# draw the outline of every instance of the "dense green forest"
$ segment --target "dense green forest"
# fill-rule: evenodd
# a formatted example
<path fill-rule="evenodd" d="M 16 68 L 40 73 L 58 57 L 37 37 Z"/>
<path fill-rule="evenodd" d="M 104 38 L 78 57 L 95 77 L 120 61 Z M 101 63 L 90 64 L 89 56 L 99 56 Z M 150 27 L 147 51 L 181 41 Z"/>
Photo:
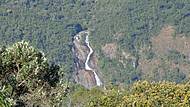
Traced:
<path fill-rule="evenodd" d="M 184 34 L 188 36 L 190 31 L 189 29 L 190 25 L 189 24 L 190 20 L 189 15 L 189 10 L 190 0 L 121 0 L 117 1 L 111 0 L 104 0 L 102 1 L 98 1 L 94 10 L 94 19 L 91 23 L 91 26 L 95 29 L 92 38 L 93 45 L 99 53 L 100 59 L 100 64 L 102 71 L 106 76 L 110 77 L 108 81 L 130 83 L 135 80 L 144 79 L 148 79 L 143 77 L 141 71 L 132 67 L 131 61 L 124 61 L 124 64 L 119 61 L 123 57 L 121 54 L 123 51 L 130 54 L 137 59 L 146 59 L 150 60 L 154 58 L 159 58 L 150 47 L 152 47 L 152 42 L 150 41 L 151 37 L 155 36 L 160 33 L 161 28 L 167 25 L 175 26 L 175 30 L 176 30 L 175 34 Z M 103 52 L 101 51 L 101 47 L 107 43 L 117 43 L 117 49 L 119 55 L 114 59 L 110 59 L 103 56 Z M 177 77 L 172 77 L 167 79 L 173 81 Z M 179 60 L 181 58 L 175 57 Z M 117 70 L 116 73 L 113 71 Z M 160 57 L 165 57 L 164 55 Z M 151 72 L 150 70 L 146 72 Z M 178 82 L 178 80 L 175 81 Z"/>
<path fill-rule="evenodd" d="M 147 48 L 152 46 L 150 38 L 158 34 L 164 25 L 170 25 L 175 27 L 175 35 L 180 34 L 190 35 L 189 24 L 190 20 L 189 15 L 190 0 L 120 0 L 118 1 L 112 0 L 58 0 L 54 1 L 50 0 L 1 0 L 0 3 L 0 45 L 9 45 L 22 40 L 27 40 L 35 47 L 41 49 L 47 56 L 49 62 L 63 65 L 63 68 L 69 72 L 73 72 L 73 67 L 72 65 L 73 61 L 71 49 L 72 45 L 72 39 L 75 34 L 85 29 L 91 29 L 92 35 L 90 36 L 93 48 L 95 49 L 99 60 L 99 65 L 106 82 L 121 83 L 128 84 L 134 81 L 142 79 L 148 79 L 142 73 L 140 69 L 137 69 L 132 66 L 133 58 L 136 62 L 140 59 L 149 59 L 158 58 L 158 57 L 151 48 Z M 109 43 L 115 43 L 117 52 L 114 58 L 106 57 L 102 50 L 102 47 Z M 129 54 L 133 57 L 128 59 L 123 59 L 122 52 Z M 179 82 L 185 80 L 186 76 L 183 79 L 175 80 L 175 82 Z M 175 77 L 170 77 L 167 79 L 173 81 Z M 150 76 L 151 80 L 155 80 L 156 77 Z M 183 72 L 179 70 L 180 75 L 183 75 Z M 164 80 L 166 76 L 161 79 L 156 80 Z M 152 73 L 154 71 L 147 71 Z M 119 61 L 124 60 L 122 63 Z"/>
<path fill-rule="evenodd" d="M 101 106 L 103 107 L 122 106 L 182 106 L 186 107 L 189 106 L 189 93 L 190 55 L 190 0 L 0 0 L 0 92 L 0 106 L 8 107 L 12 105 L 27 106 L 77 106 L 75 105 L 91 107 Z M 79 85 L 76 85 L 73 78 L 74 71 L 74 61 L 72 49 L 73 45 L 73 39 L 76 34 L 84 30 L 89 30 L 90 34 L 89 38 L 91 47 L 95 50 L 94 54 L 97 58 L 98 67 L 101 77 L 106 89 L 99 87 L 89 90 Z M 136 82 L 145 80 L 150 82 Z M 170 81 L 168 82 L 159 82 L 161 81 Z"/>
<path fill-rule="evenodd" d="M 45 57 L 44 53 L 43 53 L 29 45 L 28 42 L 23 41 L 14 44 L 9 47 L 5 47 L 1 48 L 0 55 L 0 62 L 1 66 L 0 73 L 0 106 L 3 107 L 26 107 L 24 106 L 31 107 L 51 107 L 55 106 L 66 107 L 124 107 L 128 106 L 133 107 L 145 107 L 152 106 L 156 107 L 165 106 L 175 106 L 186 107 L 190 106 L 190 86 L 189 82 L 178 84 L 170 82 L 159 82 L 159 83 L 143 81 L 139 81 L 127 87 L 123 87 L 116 85 L 111 84 L 103 87 L 105 88 L 97 87 L 89 90 L 79 85 L 74 84 L 65 82 L 60 83 L 60 78 L 64 78 L 66 72 L 60 69 L 59 65 L 50 65 Z"/>

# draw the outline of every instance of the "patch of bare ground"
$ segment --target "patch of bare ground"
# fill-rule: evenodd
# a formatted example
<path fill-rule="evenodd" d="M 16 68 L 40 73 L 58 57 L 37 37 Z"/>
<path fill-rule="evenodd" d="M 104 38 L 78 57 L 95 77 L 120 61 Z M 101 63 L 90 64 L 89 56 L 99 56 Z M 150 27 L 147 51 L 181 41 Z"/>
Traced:
<path fill-rule="evenodd" d="M 160 80 L 162 76 L 163 77 L 165 71 L 164 70 L 161 66 L 160 68 L 161 64 L 162 64 L 160 59 L 155 59 L 157 58 L 150 60 L 143 59 L 139 59 L 139 64 L 138 69 L 140 69 L 143 75 L 146 79 L 155 80 L 155 78 L 159 78 Z M 155 76 L 156 74 L 156 77 Z"/>
<path fill-rule="evenodd" d="M 160 60 L 158 59 L 147 60 L 143 59 L 139 59 L 139 67 L 143 73 L 146 73 L 152 71 L 158 66 L 159 66 L 160 62 Z"/>
<path fill-rule="evenodd" d="M 172 26 L 168 26 L 170 25 L 163 27 L 160 32 L 160 34 L 151 38 L 152 46 L 152 48 L 153 52 L 157 55 L 154 58 L 149 60 L 141 58 L 139 60 L 139 65 L 138 70 L 139 68 L 142 72 L 143 73 L 148 75 L 156 70 L 157 68 L 159 75 L 163 75 L 162 74 L 167 71 L 164 69 L 172 70 L 176 68 L 177 68 L 182 72 L 188 75 L 190 74 L 190 64 L 186 62 L 175 63 L 173 60 L 162 60 L 160 59 L 167 57 L 165 56 L 169 55 L 169 51 L 174 50 L 175 50 L 185 55 L 187 59 L 185 60 L 189 61 L 190 53 L 190 37 L 185 36 L 182 34 L 178 35 L 180 34 L 174 36 L 175 32 L 175 28 Z M 165 66 L 165 69 L 164 67 Z"/>
<path fill-rule="evenodd" d="M 140 69 L 144 76 L 144 77 L 149 78 L 158 78 L 162 80 L 164 75 L 165 75 L 165 72 L 177 70 L 175 69 L 179 69 L 180 72 L 185 74 L 187 78 L 189 78 L 190 70 L 190 66 L 189 64 L 181 63 L 177 64 L 172 61 L 166 61 L 168 62 L 164 61 L 164 63 L 162 60 L 156 59 L 152 59 L 154 60 L 149 61 L 151 60 L 141 60 L 139 61 L 139 65 L 138 69 Z"/>
<path fill-rule="evenodd" d="M 189 56 L 190 52 L 190 37 L 187 37 L 183 35 L 177 35 L 174 37 L 175 30 L 174 27 L 170 26 L 165 26 L 167 27 L 164 27 L 161 31 L 159 35 L 152 38 L 151 37 L 152 46 L 153 46 L 152 48 L 154 52 L 158 55 L 162 55 L 167 54 L 168 51 L 171 50 L 176 50 L 181 53 L 187 56 Z"/>
<path fill-rule="evenodd" d="M 102 48 L 102 50 L 105 56 L 110 58 L 111 59 L 116 58 L 117 50 L 117 44 L 115 43 L 107 43 L 109 44 L 105 44 Z"/>

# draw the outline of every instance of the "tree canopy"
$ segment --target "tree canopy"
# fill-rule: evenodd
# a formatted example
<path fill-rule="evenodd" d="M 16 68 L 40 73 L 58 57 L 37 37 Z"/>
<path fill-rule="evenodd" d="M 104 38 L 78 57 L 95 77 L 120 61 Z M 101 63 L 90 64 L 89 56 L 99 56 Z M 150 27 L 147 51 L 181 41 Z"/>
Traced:
<path fill-rule="evenodd" d="M 43 97 L 48 98 L 47 95 L 52 93 L 47 93 L 49 89 L 54 88 L 58 85 L 60 74 L 59 76 L 60 71 L 60 67 L 57 65 L 50 65 L 47 60 L 44 53 L 40 51 L 29 45 L 29 43 L 25 41 L 21 41 L 16 43 L 11 46 L 7 47 L 3 47 L 1 50 L 0 57 L 0 67 L 1 65 L 0 72 L 0 89 L 3 95 L 1 99 L 5 97 L 13 100 L 10 101 L 14 101 L 10 104 L 22 105 L 26 105 L 24 104 L 28 102 L 23 102 L 30 98 L 32 99 L 31 94 L 33 97 L 33 102 L 39 100 L 38 102 L 43 100 L 39 98 Z"/>

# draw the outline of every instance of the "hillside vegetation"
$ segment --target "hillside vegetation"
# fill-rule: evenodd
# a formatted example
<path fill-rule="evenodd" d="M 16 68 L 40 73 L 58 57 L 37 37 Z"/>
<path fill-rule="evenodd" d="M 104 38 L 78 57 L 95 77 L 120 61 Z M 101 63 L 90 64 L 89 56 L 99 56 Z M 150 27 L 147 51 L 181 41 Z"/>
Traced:
<path fill-rule="evenodd" d="M 189 54 L 184 54 L 184 50 L 188 50 L 186 45 L 180 42 L 184 37 L 184 40 L 189 39 L 189 31 L 190 24 L 189 26 L 190 19 L 189 10 L 190 0 L 117 0 L 119 1 L 111 0 L 100 0 L 96 2 L 95 8 L 93 11 L 93 20 L 91 20 L 91 26 L 94 30 L 93 35 L 91 40 L 95 49 L 98 54 L 99 58 L 99 65 L 107 81 L 112 82 L 117 84 L 120 83 L 128 84 L 134 81 L 144 79 L 154 81 L 166 80 L 178 82 L 182 82 L 188 78 L 189 72 L 188 74 L 189 69 L 184 66 L 189 64 L 188 57 L 189 59 Z M 107 53 L 106 49 L 108 50 L 112 50 L 111 52 Z M 160 35 L 162 35 L 163 39 L 159 39 Z M 174 41 L 173 44 L 166 41 Z M 183 41 L 184 43 L 189 44 L 190 42 Z M 174 43 L 178 43 L 179 44 L 175 47 Z M 111 44 L 112 48 L 107 47 Z M 169 39 L 167 39 L 167 35 L 169 35 Z M 137 65 L 134 68 L 134 63 Z M 152 40 L 157 40 L 156 42 Z M 164 51 L 159 51 L 164 49 Z M 159 52 L 157 54 L 157 49 Z M 176 63 L 176 65 L 171 63 Z M 173 56 L 175 53 L 175 57 Z"/>
<path fill-rule="evenodd" d="M 18 107 L 26 106 L 33 107 L 50 107 L 54 106 L 83 107 L 94 107 L 98 106 L 103 107 L 123 107 L 127 106 L 132 107 L 140 107 L 147 106 L 164 107 L 173 106 L 186 107 L 190 106 L 190 84 L 189 86 L 190 73 L 190 0 L 0 0 L 0 106 L 5 107 L 13 106 Z M 75 44 L 73 43 L 75 35 L 84 30 L 90 31 L 89 40 L 90 46 L 94 51 L 89 66 L 96 69 L 99 76 L 103 84 L 101 87 L 95 87 L 90 90 L 83 87 L 88 82 L 92 82 L 86 80 L 93 80 L 94 76 L 88 76 L 86 71 L 78 73 L 76 69 L 76 54 L 73 50 Z M 83 69 L 84 63 L 89 50 L 84 46 L 87 45 L 83 42 L 80 44 L 85 48 L 80 53 L 84 54 L 83 59 L 78 64 L 79 68 Z M 81 80 L 84 84 L 81 86 L 76 84 L 76 79 L 73 75 L 78 75 Z"/>
<path fill-rule="evenodd" d="M 57 65 L 50 65 L 47 61 L 44 54 L 31 46 L 30 46 L 28 42 L 23 41 L 14 44 L 9 47 L 5 47 L 1 48 L 0 55 L 0 62 L 1 66 L 0 73 L 0 106 L 5 107 L 9 107 L 13 106 L 18 107 L 31 107 L 35 106 L 42 107 L 51 107 L 53 106 L 68 107 L 68 106 L 75 107 L 124 107 L 129 106 L 134 107 L 139 107 L 152 106 L 156 107 L 165 106 L 175 106 L 186 107 L 190 106 L 190 86 L 189 82 L 178 84 L 171 82 L 157 82 L 138 81 L 133 84 L 126 87 L 110 84 L 103 87 L 95 87 L 91 90 L 87 89 L 82 86 L 76 84 L 68 83 L 66 74 L 67 72 L 63 70 Z"/>
<path fill-rule="evenodd" d="M 172 36 L 179 38 L 183 36 L 188 37 L 190 34 L 189 26 L 190 18 L 190 1 L 188 0 L 117 0 L 119 1 L 111 0 L 58 0 L 54 1 L 50 0 L 1 0 L 0 3 L 0 45 L 9 45 L 22 40 L 28 40 L 33 46 L 42 50 L 46 53 L 50 63 L 54 63 L 64 65 L 63 67 L 69 72 L 73 72 L 73 67 L 72 65 L 73 61 L 71 48 L 72 46 L 72 39 L 74 35 L 82 30 L 87 29 L 91 30 L 90 40 L 99 60 L 99 66 L 106 83 L 108 82 L 128 84 L 141 79 L 152 80 L 157 81 L 166 79 L 170 81 L 181 82 L 187 79 L 188 68 L 183 69 L 184 61 L 180 56 L 180 55 L 184 54 L 181 50 L 176 50 L 176 48 L 169 47 L 166 51 L 172 52 L 176 51 L 177 53 L 175 59 L 168 59 L 164 57 L 171 54 L 166 52 L 163 56 L 159 56 L 155 51 L 154 44 L 163 44 L 159 42 L 154 43 L 151 38 L 159 35 L 162 29 L 166 28 L 168 26 L 172 26 L 175 32 L 170 32 Z M 166 63 L 171 62 L 170 60 L 176 60 L 180 63 L 174 68 L 170 63 L 165 67 L 157 59 L 163 59 Z M 156 61 L 160 63 L 151 68 L 147 68 L 146 65 L 150 65 Z M 165 75 L 172 74 L 172 71 L 177 71 L 173 74 L 183 75 L 179 77 L 173 76 L 169 77 Z M 189 56 L 185 54 L 184 58 L 188 59 Z M 141 65 L 146 67 L 147 69 L 142 68 Z M 159 78 L 153 76 L 158 74 Z M 182 48 L 181 44 L 178 48 Z M 158 71 L 158 67 L 162 69 Z M 168 72 L 160 72 L 163 70 Z M 134 67 L 134 62 L 137 65 Z M 147 75 L 147 71 L 150 75 Z M 150 62 L 152 63 L 145 63 Z"/>

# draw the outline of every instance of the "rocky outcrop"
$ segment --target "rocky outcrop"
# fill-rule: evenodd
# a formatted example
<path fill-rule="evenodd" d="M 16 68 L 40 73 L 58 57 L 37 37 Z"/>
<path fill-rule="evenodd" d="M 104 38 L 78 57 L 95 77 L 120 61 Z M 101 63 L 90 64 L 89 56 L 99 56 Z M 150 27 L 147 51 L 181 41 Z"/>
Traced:
<path fill-rule="evenodd" d="M 73 42 L 73 46 L 72 50 L 74 58 L 74 70 L 75 70 L 74 74 L 74 78 L 76 82 L 80 84 L 89 89 L 95 86 L 99 86 L 103 84 L 102 83 L 99 77 L 98 72 L 99 72 L 98 70 L 97 61 L 98 61 L 94 53 L 94 50 L 92 49 L 88 40 L 89 31 L 81 31 L 81 32 L 74 36 Z"/>

